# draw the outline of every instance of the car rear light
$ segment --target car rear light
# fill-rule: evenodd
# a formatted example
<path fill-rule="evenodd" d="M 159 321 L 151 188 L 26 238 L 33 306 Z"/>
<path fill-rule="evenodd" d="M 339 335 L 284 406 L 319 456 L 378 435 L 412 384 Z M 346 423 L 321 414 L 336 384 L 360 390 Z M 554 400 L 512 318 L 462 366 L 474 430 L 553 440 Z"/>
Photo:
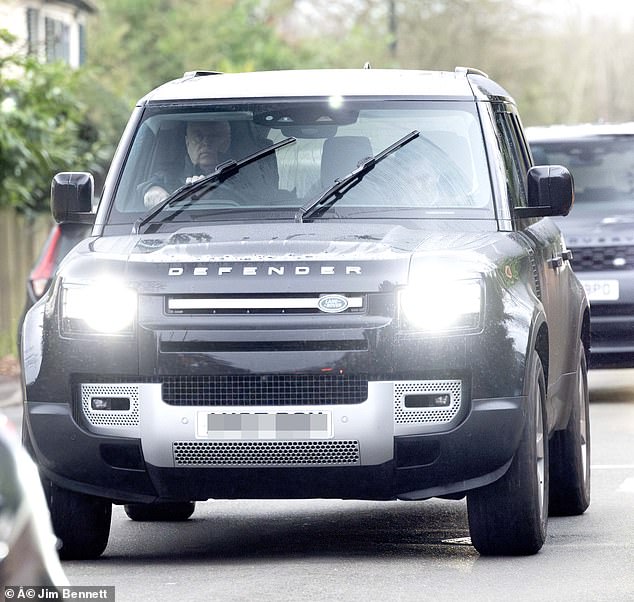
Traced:
<path fill-rule="evenodd" d="M 61 234 L 60 226 L 56 225 L 49 236 L 39 260 L 31 272 L 29 278 L 34 295 L 38 299 L 45 293 L 47 289 L 54 270 L 56 253 Z"/>

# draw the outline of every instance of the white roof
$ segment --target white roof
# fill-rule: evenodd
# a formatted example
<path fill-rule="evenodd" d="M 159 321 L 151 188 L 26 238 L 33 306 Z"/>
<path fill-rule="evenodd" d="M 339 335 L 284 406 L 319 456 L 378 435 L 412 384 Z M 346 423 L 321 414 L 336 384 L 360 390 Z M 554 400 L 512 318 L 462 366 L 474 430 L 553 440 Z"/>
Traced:
<path fill-rule="evenodd" d="M 528 140 L 532 142 L 543 141 L 556 141 L 601 136 L 630 135 L 634 135 L 634 122 L 625 122 L 623 123 L 595 124 L 559 125 L 527 127 L 525 131 Z"/>
<path fill-rule="evenodd" d="M 468 80 L 464 73 L 403 70 L 363 69 L 347 69 L 343 70 L 297 70 L 208 75 L 195 77 L 189 76 L 166 83 L 148 94 L 143 100 L 150 101 L 245 98 L 306 97 L 353 96 L 409 96 L 413 97 L 428 96 L 448 98 L 474 98 L 474 93 Z"/>

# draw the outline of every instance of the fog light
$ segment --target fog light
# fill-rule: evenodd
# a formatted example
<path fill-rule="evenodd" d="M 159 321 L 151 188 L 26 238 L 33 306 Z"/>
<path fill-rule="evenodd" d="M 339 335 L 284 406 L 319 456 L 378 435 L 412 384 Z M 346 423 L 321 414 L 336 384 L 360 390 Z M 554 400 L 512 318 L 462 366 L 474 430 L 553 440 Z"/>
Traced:
<path fill-rule="evenodd" d="M 123 397 L 91 397 L 91 409 L 98 411 L 130 411 L 130 399 Z"/>
<path fill-rule="evenodd" d="M 404 396 L 404 405 L 408 408 L 424 408 L 447 407 L 451 405 L 451 395 L 448 393 L 429 393 L 425 394 L 409 394 Z"/>

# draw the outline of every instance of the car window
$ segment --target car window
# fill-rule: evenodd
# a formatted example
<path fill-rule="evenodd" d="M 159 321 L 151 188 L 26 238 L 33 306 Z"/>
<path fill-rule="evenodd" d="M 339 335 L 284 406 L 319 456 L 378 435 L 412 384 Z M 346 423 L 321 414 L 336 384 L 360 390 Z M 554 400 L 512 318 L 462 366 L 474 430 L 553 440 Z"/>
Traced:
<path fill-rule="evenodd" d="M 355 169 L 361 161 L 380 152 L 412 131 L 420 131 L 420 136 L 387 157 L 336 203 L 337 215 L 359 216 L 406 209 L 421 216 L 437 214 L 463 216 L 466 210 L 477 217 L 493 218 L 492 198 L 482 136 L 473 104 L 420 101 L 347 101 L 341 108 L 331 101 L 301 101 L 195 107 L 159 107 L 148 111 L 136 134 L 116 194 L 110 223 L 132 222 L 144 210 L 143 193 L 156 182 L 170 192 L 184 184 L 189 176 L 198 175 L 186 148 L 186 130 L 190 123 L 227 122 L 231 132 L 231 144 L 217 160 L 239 159 L 289 137 L 296 138 L 295 142 L 250 165 L 193 203 L 189 202 L 178 219 L 199 219 L 203 211 L 219 207 L 256 209 L 285 208 L 295 210 L 327 189 L 337 180 Z"/>
<path fill-rule="evenodd" d="M 504 162 L 507 176 L 507 192 L 513 206 L 518 207 L 522 207 L 527 205 L 526 189 L 525 189 L 527 157 L 523 152 L 524 147 L 518 138 L 517 129 L 510 113 L 500 111 L 496 113 L 496 120 L 498 127 L 498 141 Z"/>
<path fill-rule="evenodd" d="M 575 203 L 616 201 L 626 199 L 631 199 L 634 194 L 634 136 L 620 135 L 618 136 L 597 136 L 559 141 L 532 142 L 531 146 L 535 162 L 546 164 L 560 164 L 568 167 L 573 176 L 575 185 Z"/>

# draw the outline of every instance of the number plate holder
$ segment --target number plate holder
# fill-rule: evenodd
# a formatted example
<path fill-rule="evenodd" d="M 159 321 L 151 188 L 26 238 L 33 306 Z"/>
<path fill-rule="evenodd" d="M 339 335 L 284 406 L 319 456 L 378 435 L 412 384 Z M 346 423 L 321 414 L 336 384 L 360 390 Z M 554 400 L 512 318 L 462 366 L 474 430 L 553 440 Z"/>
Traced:
<path fill-rule="evenodd" d="M 590 302 L 595 301 L 615 301 L 619 300 L 620 291 L 619 290 L 619 281 L 615 279 L 605 280 L 582 280 L 581 282 L 586 292 L 587 297 Z"/>
<path fill-rule="evenodd" d="M 290 412 L 286 413 L 238 412 L 214 412 L 202 411 L 197 413 L 196 426 L 196 438 L 201 439 L 224 440 L 282 440 L 327 439 L 333 437 L 332 414 L 326 411 L 318 412 Z"/>

